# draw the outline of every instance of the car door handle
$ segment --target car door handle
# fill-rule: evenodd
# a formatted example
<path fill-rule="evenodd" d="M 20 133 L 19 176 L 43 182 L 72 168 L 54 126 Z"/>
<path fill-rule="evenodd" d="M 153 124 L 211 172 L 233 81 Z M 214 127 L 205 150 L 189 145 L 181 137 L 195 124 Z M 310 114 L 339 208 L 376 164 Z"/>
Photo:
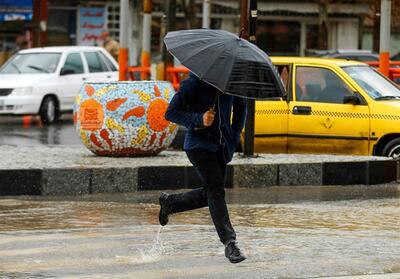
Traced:
<path fill-rule="evenodd" d="M 307 106 L 294 106 L 293 109 L 293 114 L 300 115 L 298 114 L 305 115 L 310 115 L 311 113 L 311 107 Z"/>
<path fill-rule="evenodd" d="M 85 81 L 86 79 L 87 78 L 83 77 L 82 80 Z"/>
<path fill-rule="evenodd" d="M 108 75 L 107 78 L 111 78 L 111 75 Z"/>

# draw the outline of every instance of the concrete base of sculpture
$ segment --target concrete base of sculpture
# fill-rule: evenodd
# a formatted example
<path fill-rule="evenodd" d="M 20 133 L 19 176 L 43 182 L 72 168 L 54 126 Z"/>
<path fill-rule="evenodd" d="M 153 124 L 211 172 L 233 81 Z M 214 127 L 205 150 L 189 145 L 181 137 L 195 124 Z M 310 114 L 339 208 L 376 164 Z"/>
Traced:
<path fill-rule="evenodd" d="M 157 154 L 169 146 L 177 133 L 177 125 L 164 119 L 164 115 L 169 103 L 175 92 L 170 82 L 160 81 L 128 81 L 126 82 L 105 82 L 85 83 L 76 99 L 74 107 L 74 121 L 78 133 L 84 145 L 95 154 L 103 156 L 149 156 Z"/>

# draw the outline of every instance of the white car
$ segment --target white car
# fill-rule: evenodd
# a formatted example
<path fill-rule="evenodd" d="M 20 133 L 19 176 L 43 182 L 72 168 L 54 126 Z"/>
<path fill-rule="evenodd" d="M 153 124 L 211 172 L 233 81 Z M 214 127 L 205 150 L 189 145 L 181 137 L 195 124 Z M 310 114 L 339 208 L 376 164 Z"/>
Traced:
<path fill-rule="evenodd" d="M 19 51 L 0 68 L 0 115 L 4 114 L 13 115 L 40 115 L 41 121 L 48 124 L 57 120 L 63 112 L 71 111 L 77 94 L 85 81 L 114 81 L 118 80 L 118 65 L 111 55 L 101 47 L 83 46 L 68 46 L 64 47 L 56 47 L 34 48 Z"/>

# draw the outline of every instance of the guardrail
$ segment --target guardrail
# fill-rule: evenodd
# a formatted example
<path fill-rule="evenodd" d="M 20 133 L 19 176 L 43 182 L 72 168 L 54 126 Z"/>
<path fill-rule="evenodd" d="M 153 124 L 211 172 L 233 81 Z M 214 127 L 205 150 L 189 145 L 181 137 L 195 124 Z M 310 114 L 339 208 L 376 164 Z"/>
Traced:
<path fill-rule="evenodd" d="M 389 66 L 389 75 L 388 77 L 395 82 L 400 84 L 400 61 L 390 61 Z M 378 68 L 379 68 L 379 61 L 369 61 L 365 63 L 373 67 Z"/>

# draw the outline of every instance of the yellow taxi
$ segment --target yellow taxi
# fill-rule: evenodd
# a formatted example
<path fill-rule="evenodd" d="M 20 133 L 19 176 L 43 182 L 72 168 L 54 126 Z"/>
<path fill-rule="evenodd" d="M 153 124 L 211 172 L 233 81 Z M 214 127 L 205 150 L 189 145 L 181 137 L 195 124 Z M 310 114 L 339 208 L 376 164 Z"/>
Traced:
<path fill-rule="evenodd" d="M 400 157 L 400 88 L 368 65 L 360 62 L 335 59 L 298 57 L 272 57 L 273 62 L 280 74 L 287 91 L 287 95 L 280 99 L 256 102 L 255 129 L 255 153 L 299 153 L 332 154 L 375 155 L 395 157 Z"/>

